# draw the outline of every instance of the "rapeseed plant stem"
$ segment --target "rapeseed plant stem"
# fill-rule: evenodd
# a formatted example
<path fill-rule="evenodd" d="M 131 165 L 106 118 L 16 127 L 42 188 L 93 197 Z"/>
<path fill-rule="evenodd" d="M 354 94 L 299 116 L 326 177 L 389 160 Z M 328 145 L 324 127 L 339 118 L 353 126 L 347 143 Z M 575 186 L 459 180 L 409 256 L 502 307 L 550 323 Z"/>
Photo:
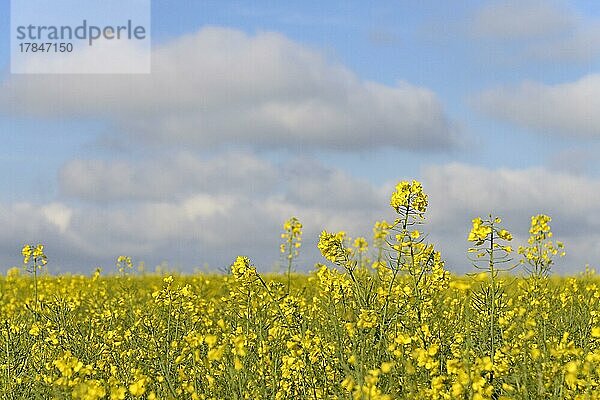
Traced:
<path fill-rule="evenodd" d="M 491 284 L 491 288 L 492 298 L 491 302 L 490 323 L 490 356 L 493 367 L 495 352 L 495 322 L 496 310 L 495 305 L 496 301 L 495 297 L 496 289 L 496 276 L 494 268 L 494 244 L 493 225 L 492 221 L 492 233 L 490 237 L 489 260 L 489 268 Z M 492 372 L 492 378 L 493 376 L 493 370 Z"/>

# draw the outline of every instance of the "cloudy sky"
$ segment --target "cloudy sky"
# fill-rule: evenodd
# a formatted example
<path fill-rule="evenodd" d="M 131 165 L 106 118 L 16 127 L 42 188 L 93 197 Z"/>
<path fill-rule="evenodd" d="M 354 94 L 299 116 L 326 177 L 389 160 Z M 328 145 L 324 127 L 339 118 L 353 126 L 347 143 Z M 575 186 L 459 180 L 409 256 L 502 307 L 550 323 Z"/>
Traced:
<path fill-rule="evenodd" d="M 110 270 L 117 255 L 125 254 L 152 267 L 162 262 L 184 271 L 228 266 L 237 254 L 249 255 L 265 272 L 277 268 L 280 225 L 291 215 L 303 221 L 306 234 L 297 270 L 308 270 L 320 259 L 315 247 L 320 230 L 346 230 L 350 236 L 371 235 L 372 224 L 379 219 L 394 220 L 388 198 L 397 180 L 420 179 L 431 201 L 424 230 L 443 253 L 449 269 L 461 273 L 472 270 L 466 255 L 466 238 L 472 217 L 491 213 L 502 217 L 518 243 L 525 241 L 531 214 L 549 213 L 556 238 L 565 242 L 567 255 L 555 269 L 570 274 L 600 264 L 600 6 L 592 1 L 431 1 L 411 2 L 309 1 L 287 2 L 180 1 L 152 0 L 152 73 L 147 75 L 10 75 L 8 0 L 0 1 L 0 272 L 20 263 L 19 251 L 23 243 L 46 243 L 50 272 Z"/>

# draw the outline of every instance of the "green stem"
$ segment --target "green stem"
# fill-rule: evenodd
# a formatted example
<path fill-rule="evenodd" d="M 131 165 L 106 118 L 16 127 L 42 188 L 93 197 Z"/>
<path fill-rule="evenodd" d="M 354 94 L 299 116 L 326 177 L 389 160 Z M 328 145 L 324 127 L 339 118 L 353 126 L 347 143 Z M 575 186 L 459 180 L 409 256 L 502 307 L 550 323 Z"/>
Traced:
<path fill-rule="evenodd" d="M 293 253 L 292 232 L 290 232 L 290 237 L 288 240 L 288 261 L 287 276 L 288 280 L 287 289 L 287 294 L 291 293 L 290 292 L 291 282 L 291 270 L 293 258 Z"/>
<path fill-rule="evenodd" d="M 5 344 L 6 350 L 6 362 L 7 380 L 6 382 L 9 386 L 12 382 L 11 375 L 10 354 L 10 350 L 9 343 L 11 338 L 10 337 L 10 325 L 7 320 L 6 325 L 6 340 Z"/>
<path fill-rule="evenodd" d="M 492 230 L 490 242 L 490 252 L 489 269 L 491 276 L 491 305 L 490 328 L 490 336 L 491 354 L 491 358 L 492 366 L 494 365 L 495 347 L 494 333 L 495 321 L 495 314 L 496 310 L 495 307 L 496 285 L 495 279 L 494 260 L 494 237 L 493 222 L 492 224 Z"/>
<path fill-rule="evenodd" d="M 34 260 L 34 268 L 33 272 L 34 276 L 34 288 L 35 304 L 36 318 L 37 320 L 38 302 L 38 292 L 37 273 L 37 268 L 38 268 L 36 260 Z"/>

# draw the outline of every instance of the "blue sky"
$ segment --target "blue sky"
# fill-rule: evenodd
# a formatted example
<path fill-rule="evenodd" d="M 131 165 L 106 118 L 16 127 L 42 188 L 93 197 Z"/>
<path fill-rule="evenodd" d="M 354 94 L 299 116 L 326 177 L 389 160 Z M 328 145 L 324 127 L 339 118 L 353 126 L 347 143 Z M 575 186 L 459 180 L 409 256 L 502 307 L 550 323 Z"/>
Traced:
<path fill-rule="evenodd" d="M 465 239 L 471 217 L 489 213 L 502 215 L 517 241 L 526 239 L 529 216 L 541 211 L 553 215 L 556 234 L 566 242 L 568 254 L 561 266 L 563 272 L 577 271 L 599 262 L 600 194 L 600 117 L 595 111 L 600 103 L 600 6 L 590 1 L 338 2 L 303 2 L 152 1 L 153 73 L 146 77 L 10 75 L 9 71 L 9 1 L 0 2 L 0 219 L 5 232 L 0 235 L 0 269 L 18 263 L 19 244 L 26 241 L 46 241 L 56 271 L 91 271 L 97 264 L 109 268 L 117 254 L 128 254 L 151 265 L 165 261 L 186 271 L 206 264 L 215 269 L 227 264 L 239 253 L 249 254 L 265 271 L 277 264 L 278 229 L 285 218 L 297 214 L 306 226 L 305 250 L 297 268 L 306 269 L 319 259 L 313 244 L 320 229 L 345 229 L 352 235 L 370 235 L 370 227 L 376 219 L 392 219 L 387 202 L 394 183 L 402 179 L 421 179 L 430 195 L 431 213 L 426 227 L 455 272 L 469 271 Z"/>

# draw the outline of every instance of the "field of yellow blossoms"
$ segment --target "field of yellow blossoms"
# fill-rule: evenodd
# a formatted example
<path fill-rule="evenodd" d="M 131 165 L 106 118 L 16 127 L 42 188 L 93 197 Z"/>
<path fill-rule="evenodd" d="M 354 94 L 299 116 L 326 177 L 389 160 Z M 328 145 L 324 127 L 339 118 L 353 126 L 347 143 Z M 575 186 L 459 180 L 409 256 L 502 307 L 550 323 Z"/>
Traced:
<path fill-rule="evenodd" d="M 42 272 L 47 261 L 42 245 L 24 245 L 22 252 L 25 268 L 11 270 L 0 278 L 0 399 L 496 399 L 600 399 L 600 281 L 591 271 L 578 277 L 553 277 L 552 263 L 563 254 L 563 245 L 553 239 L 547 215 L 532 216 L 529 242 L 512 246 L 512 234 L 502 227 L 502 219 L 492 216 L 474 218 L 472 229 L 466 235 L 473 247 L 464 250 L 472 260 L 476 273 L 461 278 L 450 275 L 444 268 L 443 256 L 427 240 L 425 217 L 427 198 L 419 181 L 398 183 L 389 203 L 398 215 L 394 222 L 378 221 L 373 228 L 373 238 L 350 238 L 343 232 L 322 232 L 318 245 L 324 259 L 310 274 L 293 274 L 301 246 L 302 224 L 295 217 L 284 223 L 281 250 L 288 271 L 281 275 L 261 275 L 247 257 L 237 257 L 228 274 L 176 276 L 134 274 L 130 257 L 120 256 L 113 275 L 73 276 L 51 276 Z"/>

